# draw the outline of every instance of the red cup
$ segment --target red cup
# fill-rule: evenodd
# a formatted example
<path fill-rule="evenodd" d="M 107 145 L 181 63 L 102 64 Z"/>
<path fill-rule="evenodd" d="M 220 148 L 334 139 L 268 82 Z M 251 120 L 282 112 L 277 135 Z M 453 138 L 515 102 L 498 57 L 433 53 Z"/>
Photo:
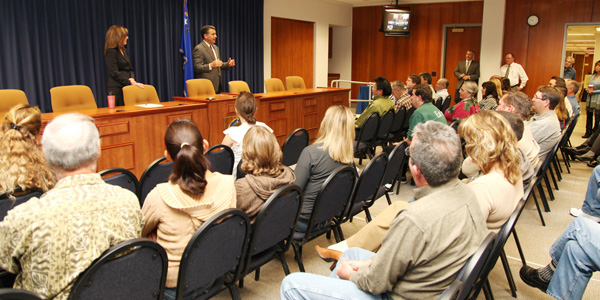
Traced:
<path fill-rule="evenodd" d="M 112 109 L 115 108 L 115 95 L 108 95 L 107 97 L 108 103 L 108 107 Z"/>

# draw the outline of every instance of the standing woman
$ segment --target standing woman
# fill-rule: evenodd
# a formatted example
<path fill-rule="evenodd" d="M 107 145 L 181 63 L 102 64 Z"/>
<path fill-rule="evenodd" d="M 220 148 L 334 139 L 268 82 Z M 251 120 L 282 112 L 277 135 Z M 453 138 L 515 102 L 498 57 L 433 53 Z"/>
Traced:
<path fill-rule="evenodd" d="M 471 81 L 466 81 L 461 87 L 459 91 L 461 101 L 446 110 L 445 115 L 446 121 L 450 124 L 456 121 L 460 122 L 465 118 L 480 111 L 479 105 L 477 104 L 476 99 L 478 89 L 477 84 Z"/>
<path fill-rule="evenodd" d="M 333 171 L 339 167 L 353 163 L 353 143 L 355 135 L 354 124 L 354 116 L 348 107 L 340 106 L 331 106 L 327 110 L 320 126 L 316 141 L 311 145 L 303 149 L 295 169 L 296 180 L 295 184 L 299 186 L 303 191 L 304 200 L 296 230 L 300 232 L 305 232 L 307 228 L 309 219 L 312 212 L 313 206 L 319 191 L 325 181 Z"/>
<path fill-rule="evenodd" d="M 487 81 L 482 84 L 482 99 L 479 104 L 481 110 L 496 110 L 497 106 L 498 106 L 499 96 L 497 92 L 496 86 L 492 81 Z"/>
<path fill-rule="evenodd" d="M 124 27 L 116 25 L 112 25 L 108 30 L 106 34 L 104 53 L 106 66 L 108 71 L 107 92 L 115 95 L 115 102 L 116 106 L 120 106 L 124 105 L 122 87 L 129 85 L 135 85 L 140 88 L 144 88 L 144 84 L 136 82 L 134 72 L 127 49 L 123 47 L 127 44 L 128 36 L 128 30 Z"/>
<path fill-rule="evenodd" d="M 588 133 L 587 127 L 591 129 L 590 133 L 596 130 L 600 119 L 600 60 L 595 63 L 594 67 L 594 71 L 592 75 L 588 84 L 587 91 L 588 94 L 586 106 L 587 112 L 586 129 L 586 133 Z"/>

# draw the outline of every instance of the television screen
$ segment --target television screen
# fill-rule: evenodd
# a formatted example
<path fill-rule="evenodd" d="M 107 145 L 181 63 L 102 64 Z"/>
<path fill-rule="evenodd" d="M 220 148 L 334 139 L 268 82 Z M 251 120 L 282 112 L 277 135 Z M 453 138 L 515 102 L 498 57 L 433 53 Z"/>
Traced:
<path fill-rule="evenodd" d="M 401 8 L 396 8 L 384 7 L 383 11 L 383 15 L 382 26 L 381 30 L 387 34 L 385 35 L 400 36 L 408 36 L 409 34 L 410 10 Z"/>

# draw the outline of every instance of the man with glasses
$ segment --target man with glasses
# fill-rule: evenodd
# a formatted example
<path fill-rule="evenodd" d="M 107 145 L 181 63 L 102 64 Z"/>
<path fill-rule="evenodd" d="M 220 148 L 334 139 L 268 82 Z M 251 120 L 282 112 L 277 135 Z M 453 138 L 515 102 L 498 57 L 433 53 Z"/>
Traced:
<path fill-rule="evenodd" d="M 541 161 L 543 161 L 547 155 L 559 141 L 561 133 L 560 123 L 554 110 L 556 106 L 563 98 L 559 91 L 553 87 L 549 86 L 540 86 L 537 91 L 532 100 L 532 105 L 536 112 L 529 122 L 532 135 L 534 139 L 538 144 L 540 148 L 540 151 L 538 155 Z"/>

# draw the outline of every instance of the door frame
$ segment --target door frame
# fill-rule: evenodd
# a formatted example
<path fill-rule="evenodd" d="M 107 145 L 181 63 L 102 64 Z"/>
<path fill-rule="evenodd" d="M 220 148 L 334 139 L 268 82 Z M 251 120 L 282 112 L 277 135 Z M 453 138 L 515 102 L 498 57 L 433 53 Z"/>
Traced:
<path fill-rule="evenodd" d="M 444 24 L 442 30 L 443 30 L 442 41 L 442 45 L 441 66 L 441 70 L 440 74 L 441 74 L 440 78 L 447 78 L 445 75 L 446 52 L 447 36 L 447 31 L 449 28 L 458 27 L 482 27 L 482 24 Z"/>

